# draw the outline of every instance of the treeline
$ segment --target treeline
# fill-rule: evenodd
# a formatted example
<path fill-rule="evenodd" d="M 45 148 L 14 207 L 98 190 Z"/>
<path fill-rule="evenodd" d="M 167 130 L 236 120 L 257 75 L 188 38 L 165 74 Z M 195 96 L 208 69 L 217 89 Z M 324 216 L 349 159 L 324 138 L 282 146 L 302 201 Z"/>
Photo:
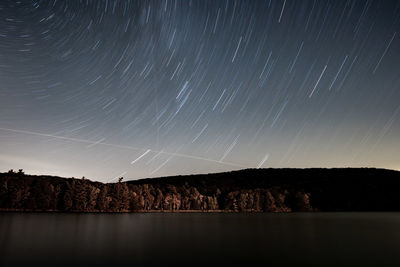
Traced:
<path fill-rule="evenodd" d="M 134 181 L 111 183 L 106 184 L 85 179 L 64 178 L 49 176 L 39 176 L 25 175 L 22 170 L 0 174 L 0 210 L 7 211 L 51 211 L 74 212 L 163 212 L 189 211 L 212 212 L 224 211 L 229 212 L 279 212 L 302 211 L 375 210 L 400 210 L 400 197 L 398 193 L 400 182 L 399 172 L 374 169 L 266 169 L 258 170 L 251 169 L 225 173 L 202 175 L 181 176 L 138 180 Z"/>

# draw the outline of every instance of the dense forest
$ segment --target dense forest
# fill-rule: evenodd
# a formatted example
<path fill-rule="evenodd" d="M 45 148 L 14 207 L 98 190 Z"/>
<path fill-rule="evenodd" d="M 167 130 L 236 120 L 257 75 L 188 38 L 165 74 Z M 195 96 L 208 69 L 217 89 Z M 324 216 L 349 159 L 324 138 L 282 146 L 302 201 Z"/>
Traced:
<path fill-rule="evenodd" d="M 400 211 L 400 172 L 390 170 L 366 168 L 348 168 L 346 169 L 249 169 L 224 173 L 145 179 L 123 182 L 121 178 L 119 182 L 106 184 L 85 179 L 65 178 L 50 176 L 37 176 L 24 174 L 22 170 L 15 172 L 11 170 L 7 173 L 0 173 L 0 211 L 48 211 L 71 212 L 186 212 L 280 212 L 303 211 Z"/>

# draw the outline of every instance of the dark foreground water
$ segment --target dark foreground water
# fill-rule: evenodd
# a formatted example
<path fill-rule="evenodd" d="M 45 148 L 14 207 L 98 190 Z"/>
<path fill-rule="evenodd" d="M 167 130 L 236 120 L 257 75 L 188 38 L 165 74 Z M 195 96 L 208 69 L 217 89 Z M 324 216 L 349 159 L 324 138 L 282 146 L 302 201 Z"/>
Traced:
<path fill-rule="evenodd" d="M 264 265 L 339 265 L 345 266 L 354 265 L 400 265 L 400 213 L 304 213 L 282 214 L 173 214 L 169 213 L 141 214 L 102 214 L 0 213 L 0 265 L 51 266 L 83 266 L 124 265 L 128 266 L 169 265 Z"/>

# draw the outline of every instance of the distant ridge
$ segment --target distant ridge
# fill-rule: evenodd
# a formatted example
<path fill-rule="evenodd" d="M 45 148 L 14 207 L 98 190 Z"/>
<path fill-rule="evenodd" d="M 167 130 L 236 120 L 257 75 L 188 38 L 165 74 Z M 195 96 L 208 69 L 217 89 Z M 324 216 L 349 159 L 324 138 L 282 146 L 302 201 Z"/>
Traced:
<path fill-rule="evenodd" d="M 307 211 L 400 211 L 400 171 L 370 168 L 344 168 L 328 169 L 312 168 L 310 169 L 249 169 L 220 173 L 153 178 L 105 184 L 84 179 L 64 178 L 52 176 L 37 176 L 16 172 L 0 173 L 0 211 L 86 212 L 284 212 Z"/>

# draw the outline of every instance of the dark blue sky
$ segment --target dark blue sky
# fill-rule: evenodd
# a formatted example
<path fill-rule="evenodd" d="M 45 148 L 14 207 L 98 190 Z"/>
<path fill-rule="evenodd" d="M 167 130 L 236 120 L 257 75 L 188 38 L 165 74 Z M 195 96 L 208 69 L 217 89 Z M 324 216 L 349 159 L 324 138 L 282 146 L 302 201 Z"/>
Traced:
<path fill-rule="evenodd" d="M 52 174 L 64 176 L 85 176 L 94 180 L 107 181 L 119 176 L 129 179 L 179 174 L 214 172 L 251 167 L 336 167 L 361 166 L 400 169 L 400 1 L 108 1 L 7 1 L 0 1 L 0 171 L 21 167 L 28 173 Z"/>

